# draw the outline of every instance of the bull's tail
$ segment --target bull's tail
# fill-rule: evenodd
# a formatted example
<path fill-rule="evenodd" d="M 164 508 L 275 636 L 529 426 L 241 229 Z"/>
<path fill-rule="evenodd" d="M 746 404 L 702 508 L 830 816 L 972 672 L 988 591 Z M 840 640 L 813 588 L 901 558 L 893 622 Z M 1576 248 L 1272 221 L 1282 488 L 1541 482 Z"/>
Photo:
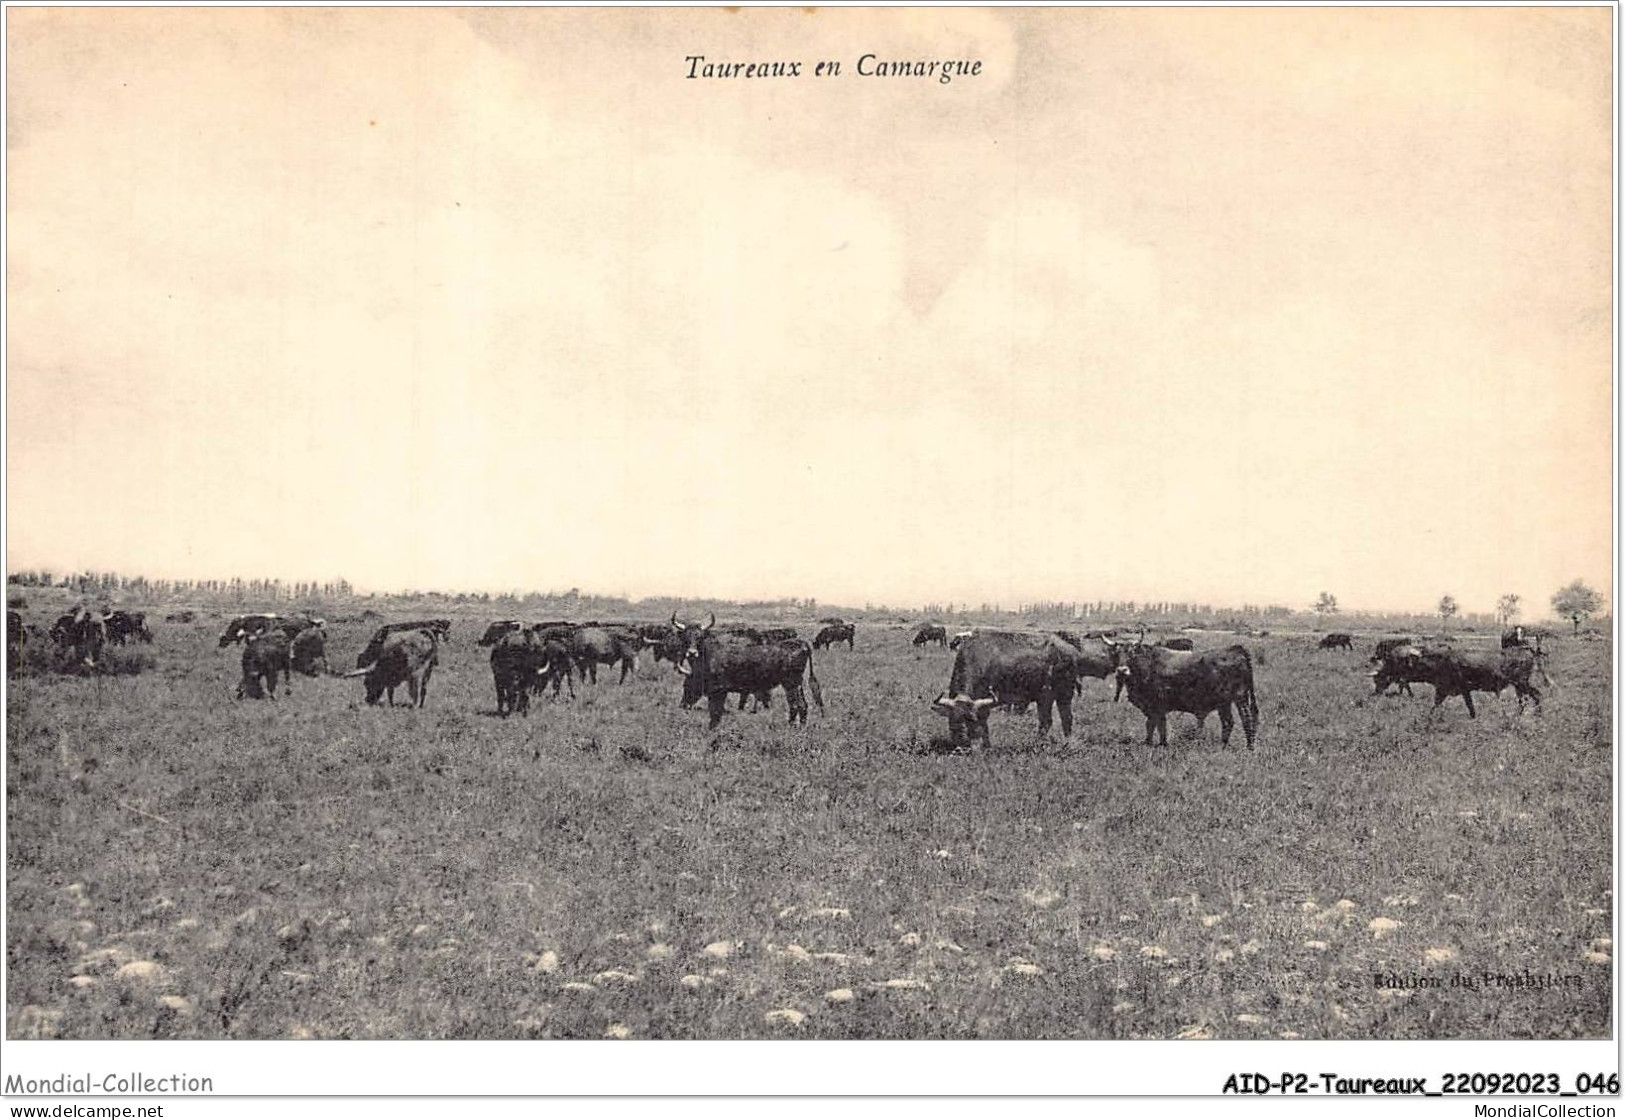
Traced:
<path fill-rule="evenodd" d="M 812 697 L 822 714 L 825 709 L 820 684 L 815 674 L 814 670 L 812 650 L 809 645 L 807 669 L 809 688 Z"/>

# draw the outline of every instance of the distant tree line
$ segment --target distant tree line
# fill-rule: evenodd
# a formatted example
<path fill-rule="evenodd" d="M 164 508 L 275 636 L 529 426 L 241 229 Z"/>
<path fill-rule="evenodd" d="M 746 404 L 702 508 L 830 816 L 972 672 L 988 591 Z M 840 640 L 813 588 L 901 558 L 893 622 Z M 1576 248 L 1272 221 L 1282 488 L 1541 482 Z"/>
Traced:
<path fill-rule="evenodd" d="M 154 579 L 111 572 L 80 572 L 62 575 L 41 569 L 8 573 L 7 583 L 20 587 L 52 587 L 109 600 L 189 600 L 244 604 L 337 605 L 348 601 L 387 600 L 401 603 L 478 605 L 500 615 L 612 620 L 633 618 L 700 617 L 812 619 L 824 613 L 861 618 L 917 621 L 932 618 L 965 626 L 994 623 L 1057 626 L 1083 621 L 1100 625 L 1138 625 L 1165 630 L 1185 627 L 1246 630 L 1259 628 L 1259 622 L 1325 624 L 1331 618 L 1419 630 L 1441 623 L 1472 628 L 1508 624 L 1522 614 L 1519 595 L 1502 595 L 1494 612 L 1464 612 L 1451 594 L 1442 597 L 1434 615 L 1344 610 L 1331 592 L 1322 592 L 1316 603 L 1302 610 L 1279 604 L 1218 605 L 1183 601 L 1087 600 L 1027 602 L 1007 609 L 1000 603 L 931 602 L 918 607 L 865 603 L 862 608 L 829 606 L 810 596 L 744 600 L 660 597 L 637 600 L 625 595 L 594 595 L 573 587 L 563 591 L 451 592 L 409 590 L 388 594 L 359 594 L 347 580 L 285 581 L 278 579 Z M 1552 597 L 1553 610 L 1579 627 L 1585 620 L 1603 615 L 1605 604 L 1601 595 L 1577 580 Z"/>

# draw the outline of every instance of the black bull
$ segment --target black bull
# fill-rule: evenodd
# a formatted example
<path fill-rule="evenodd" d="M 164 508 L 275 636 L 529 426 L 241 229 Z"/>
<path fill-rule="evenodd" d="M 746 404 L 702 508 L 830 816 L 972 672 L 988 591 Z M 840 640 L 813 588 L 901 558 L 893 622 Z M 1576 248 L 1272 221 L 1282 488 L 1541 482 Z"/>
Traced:
<path fill-rule="evenodd" d="M 1210 712 L 1219 712 L 1222 742 L 1228 745 L 1234 726 L 1232 707 L 1239 713 L 1249 748 L 1254 744 L 1259 717 L 1249 650 L 1240 645 L 1198 653 L 1135 645 L 1113 645 L 1119 678 L 1124 681 L 1130 701 L 1146 718 L 1146 745 L 1150 746 L 1155 731 L 1162 746 L 1167 746 L 1167 713 L 1175 711 L 1196 715 L 1200 726 Z"/>
<path fill-rule="evenodd" d="M 821 686 L 814 672 L 812 647 L 800 638 L 762 644 L 746 633 L 712 633 L 713 622 L 703 627 L 679 623 L 673 618 L 674 632 L 684 643 L 677 670 L 684 675 L 684 705 L 695 702 L 701 694 L 707 699 L 710 729 L 715 729 L 720 723 L 730 692 L 761 697 L 781 686 L 785 692 L 789 709 L 789 722 L 806 724 L 809 711 L 802 681 L 804 674 L 814 702 L 824 711 Z"/>
<path fill-rule="evenodd" d="M 1379 692 L 1390 683 L 1425 683 L 1434 686 L 1434 708 L 1453 696 L 1461 696 L 1471 718 L 1477 718 L 1472 694 L 1476 691 L 1496 695 L 1510 687 L 1516 691 L 1519 713 L 1531 699 L 1538 709 L 1542 706 L 1542 693 L 1532 680 L 1537 671 L 1545 684 L 1552 684 L 1545 668 L 1545 654 L 1526 646 L 1466 652 L 1442 645 L 1408 645 L 1393 649 L 1373 674 Z"/>
<path fill-rule="evenodd" d="M 556 699 L 562 684 L 569 683 L 571 698 L 575 695 L 567 636 L 557 637 L 526 630 L 506 634 L 494 643 L 490 658 L 499 714 L 505 716 L 514 711 L 528 716 L 530 694 L 541 690 L 551 677 Z"/>
<path fill-rule="evenodd" d="M 963 637 L 957 649 L 947 691 L 933 701 L 932 710 L 948 718 L 951 737 L 957 745 L 979 738 L 989 746 L 988 717 L 996 706 L 1019 709 L 1036 702 L 1040 730 L 1047 733 L 1051 725 L 1051 708 L 1059 709 L 1063 735 L 1070 737 L 1072 726 L 1071 705 L 1083 667 L 1079 648 L 1051 634 L 977 631 Z"/>

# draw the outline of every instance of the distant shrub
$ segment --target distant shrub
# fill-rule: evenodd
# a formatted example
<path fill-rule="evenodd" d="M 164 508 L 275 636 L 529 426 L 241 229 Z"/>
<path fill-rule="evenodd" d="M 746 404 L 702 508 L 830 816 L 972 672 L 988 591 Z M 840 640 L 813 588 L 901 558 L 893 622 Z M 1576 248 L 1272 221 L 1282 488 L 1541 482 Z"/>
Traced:
<path fill-rule="evenodd" d="M 8 592 L 7 599 L 8 608 L 17 609 L 23 609 L 26 605 L 26 597 L 22 592 L 13 590 Z"/>
<path fill-rule="evenodd" d="M 190 623 L 195 620 L 196 616 L 194 611 L 187 609 L 169 613 L 165 617 L 165 622 L 176 623 Z"/>

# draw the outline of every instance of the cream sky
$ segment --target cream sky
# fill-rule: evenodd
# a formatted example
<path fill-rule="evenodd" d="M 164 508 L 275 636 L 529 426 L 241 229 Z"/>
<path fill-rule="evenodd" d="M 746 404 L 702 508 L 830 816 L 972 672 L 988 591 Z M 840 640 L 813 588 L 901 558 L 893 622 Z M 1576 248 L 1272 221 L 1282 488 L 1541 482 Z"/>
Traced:
<path fill-rule="evenodd" d="M 1287 10 L 36 10 L 8 10 L 8 565 L 184 576 L 344 577 L 368 589 L 554 589 L 907 603 L 1120 597 L 1307 605 L 1324 588 L 1349 608 L 1430 608 L 1445 591 L 1476 611 L 1515 591 L 1540 614 L 1551 592 L 1577 575 L 1606 590 L 1611 575 L 1611 10 Z M 888 59 L 982 59 L 982 75 L 948 83 L 857 75 L 864 52 Z M 803 61 L 795 80 L 687 80 L 691 54 L 717 61 Z M 822 59 L 842 62 L 839 78 L 811 76 Z"/>

